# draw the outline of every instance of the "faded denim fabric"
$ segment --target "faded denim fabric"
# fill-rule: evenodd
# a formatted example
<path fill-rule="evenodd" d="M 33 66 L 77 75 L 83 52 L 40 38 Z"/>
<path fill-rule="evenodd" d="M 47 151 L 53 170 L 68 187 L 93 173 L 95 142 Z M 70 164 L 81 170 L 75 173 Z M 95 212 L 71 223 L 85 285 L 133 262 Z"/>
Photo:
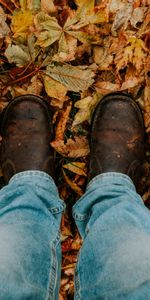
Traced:
<path fill-rule="evenodd" d="M 86 192 L 74 206 L 73 213 L 78 228 L 84 240 L 83 245 L 80 251 L 76 268 L 75 285 L 75 300 L 99 300 L 103 299 L 107 300 L 146 300 L 150 299 L 150 212 L 144 205 L 141 198 L 136 192 L 135 188 L 130 178 L 123 174 L 110 172 L 96 176 L 88 185 Z"/>
<path fill-rule="evenodd" d="M 7 186 L 0 190 L 0 300 L 58 300 L 58 295 L 60 279 L 61 263 L 61 256 L 59 232 L 62 211 L 64 210 L 64 203 L 59 198 L 57 189 L 51 177 L 46 173 L 38 171 L 27 171 L 19 173 L 12 178 Z"/>
<path fill-rule="evenodd" d="M 106 173 L 97 176 L 90 182 L 85 193 L 78 202 L 74 205 L 73 212 L 78 228 L 84 240 L 80 253 L 76 269 L 75 284 L 75 300 L 119 300 L 123 299 L 132 300 L 146 300 L 150 298 L 150 216 L 148 209 L 144 205 L 140 196 L 136 193 L 134 185 L 128 176 L 117 173 Z M 64 210 L 64 203 L 59 197 L 57 189 L 52 178 L 44 172 L 36 171 L 27 171 L 16 174 L 10 181 L 9 184 L 0 191 L 0 300 L 58 300 L 58 293 L 60 282 L 61 258 L 59 231 L 62 211 Z"/>

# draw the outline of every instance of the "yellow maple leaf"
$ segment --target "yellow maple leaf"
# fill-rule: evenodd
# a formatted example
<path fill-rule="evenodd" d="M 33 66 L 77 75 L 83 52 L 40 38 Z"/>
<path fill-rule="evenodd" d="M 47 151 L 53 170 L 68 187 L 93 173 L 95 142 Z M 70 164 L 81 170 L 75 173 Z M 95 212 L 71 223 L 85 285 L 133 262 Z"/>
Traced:
<path fill-rule="evenodd" d="M 12 18 L 11 28 L 13 33 L 14 33 L 14 38 L 21 37 L 24 39 L 26 38 L 29 30 L 29 28 L 33 23 L 33 16 L 31 11 L 29 10 L 23 10 L 25 11 L 20 10 L 16 12 L 15 12 Z"/>
<path fill-rule="evenodd" d="M 118 52 L 115 59 L 116 66 L 118 71 L 121 69 L 125 68 L 128 64 L 132 64 L 135 68 L 137 73 L 139 74 L 143 69 L 144 71 L 145 62 L 148 51 L 148 50 L 146 47 L 144 42 L 139 38 L 135 37 L 132 37 L 128 39 L 127 46 L 119 51 Z"/>

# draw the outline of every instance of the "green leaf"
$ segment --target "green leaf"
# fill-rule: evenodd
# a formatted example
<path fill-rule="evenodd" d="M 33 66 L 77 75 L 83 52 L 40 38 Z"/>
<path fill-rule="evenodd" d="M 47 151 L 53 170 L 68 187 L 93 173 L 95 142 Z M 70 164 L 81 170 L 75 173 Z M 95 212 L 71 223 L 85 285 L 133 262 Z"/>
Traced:
<path fill-rule="evenodd" d="M 92 85 L 94 81 L 93 76 L 94 74 L 90 68 L 84 68 L 84 69 L 78 66 L 78 67 L 73 66 L 66 64 L 65 65 L 49 66 L 48 66 L 45 73 L 54 79 L 60 82 L 65 86 L 66 86 L 68 90 L 76 92 L 84 91 L 86 90 Z"/>

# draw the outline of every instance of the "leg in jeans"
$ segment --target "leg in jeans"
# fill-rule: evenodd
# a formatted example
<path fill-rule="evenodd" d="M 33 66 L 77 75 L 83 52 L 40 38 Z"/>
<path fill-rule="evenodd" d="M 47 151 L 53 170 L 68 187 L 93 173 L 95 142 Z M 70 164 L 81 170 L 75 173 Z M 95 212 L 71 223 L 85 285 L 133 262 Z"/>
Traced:
<path fill-rule="evenodd" d="M 136 193 L 134 185 L 128 176 L 118 173 L 106 173 L 96 176 L 89 184 L 86 193 L 77 203 L 74 207 L 74 217 L 80 233 L 84 240 L 79 256 L 76 270 L 75 287 L 75 299 L 80 300 L 121 299 L 144 300 L 149 299 L 150 289 L 150 214 L 139 195 Z"/>
<path fill-rule="evenodd" d="M 7 185 L 0 192 L 0 300 L 58 300 L 58 295 L 60 279 L 61 261 L 61 255 L 59 233 L 61 214 L 63 210 L 64 206 L 58 195 L 57 189 L 54 183 L 54 156 L 53 151 L 50 146 L 50 141 L 52 137 L 51 113 L 47 104 L 43 99 L 32 95 L 19 96 L 11 102 L 3 113 L 1 127 L 2 142 L 1 151 L 1 161 L 4 178 Z"/>
<path fill-rule="evenodd" d="M 46 173 L 38 171 L 28 171 L 19 173 L 12 177 L 9 184 L 0 191 L 0 299 L 9 300 L 58 300 L 59 286 L 60 282 L 61 260 L 61 256 L 59 232 L 61 216 L 64 206 L 63 202 L 59 198 L 57 189 L 52 178 Z"/>
<path fill-rule="evenodd" d="M 98 104 L 93 117 L 91 133 L 91 152 L 89 176 L 90 181 L 85 194 L 74 206 L 73 213 L 79 230 L 84 240 L 83 246 L 81 249 L 76 270 L 75 289 L 75 300 L 95 300 L 106 299 L 110 300 L 123 299 L 142 300 L 149 299 L 150 287 L 150 261 L 149 257 L 150 249 L 150 213 L 145 207 L 135 188 L 139 179 L 141 172 L 141 167 L 144 156 L 144 131 L 143 122 L 140 110 L 134 101 L 129 96 L 118 93 L 108 95 Z"/>

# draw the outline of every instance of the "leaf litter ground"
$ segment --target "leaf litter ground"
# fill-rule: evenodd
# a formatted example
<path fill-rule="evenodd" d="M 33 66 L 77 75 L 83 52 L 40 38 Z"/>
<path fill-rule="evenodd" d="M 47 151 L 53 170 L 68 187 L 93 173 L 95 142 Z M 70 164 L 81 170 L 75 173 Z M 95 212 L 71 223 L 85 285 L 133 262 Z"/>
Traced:
<path fill-rule="evenodd" d="M 66 212 L 62 218 L 61 233 L 62 253 L 63 257 L 60 296 L 60 300 L 67 299 L 73 299 L 74 289 L 74 270 L 77 260 L 77 254 L 81 246 L 82 242 L 71 215 L 72 206 L 84 192 L 87 180 L 89 153 L 89 137 L 91 116 L 97 104 L 105 94 L 114 91 L 121 91 L 128 92 L 139 105 L 143 114 L 146 132 L 146 159 L 144 165 L 144 173 L 139 186 L 139 191 L 146 206 L 150 207 L 150 98 L 150 57 L 149 53 L 150 43 L 150 0 L 144 0 L 77 0 L 73 1 L 69 0 L 0 0 L 0 91 L 1 95 L 0 112 L 16 96 L 27 94 L 32 94 L 43 96 L 48 102 L 53 112 L 53 122 L 55 130 L 55 136 L 51 144 L 56 151 L 56 167 L 59 172 L 57 176 L 57 183 L 61 197 L 67 204 Z M 3 181 L 1 176 L 1 186 Z"/>

